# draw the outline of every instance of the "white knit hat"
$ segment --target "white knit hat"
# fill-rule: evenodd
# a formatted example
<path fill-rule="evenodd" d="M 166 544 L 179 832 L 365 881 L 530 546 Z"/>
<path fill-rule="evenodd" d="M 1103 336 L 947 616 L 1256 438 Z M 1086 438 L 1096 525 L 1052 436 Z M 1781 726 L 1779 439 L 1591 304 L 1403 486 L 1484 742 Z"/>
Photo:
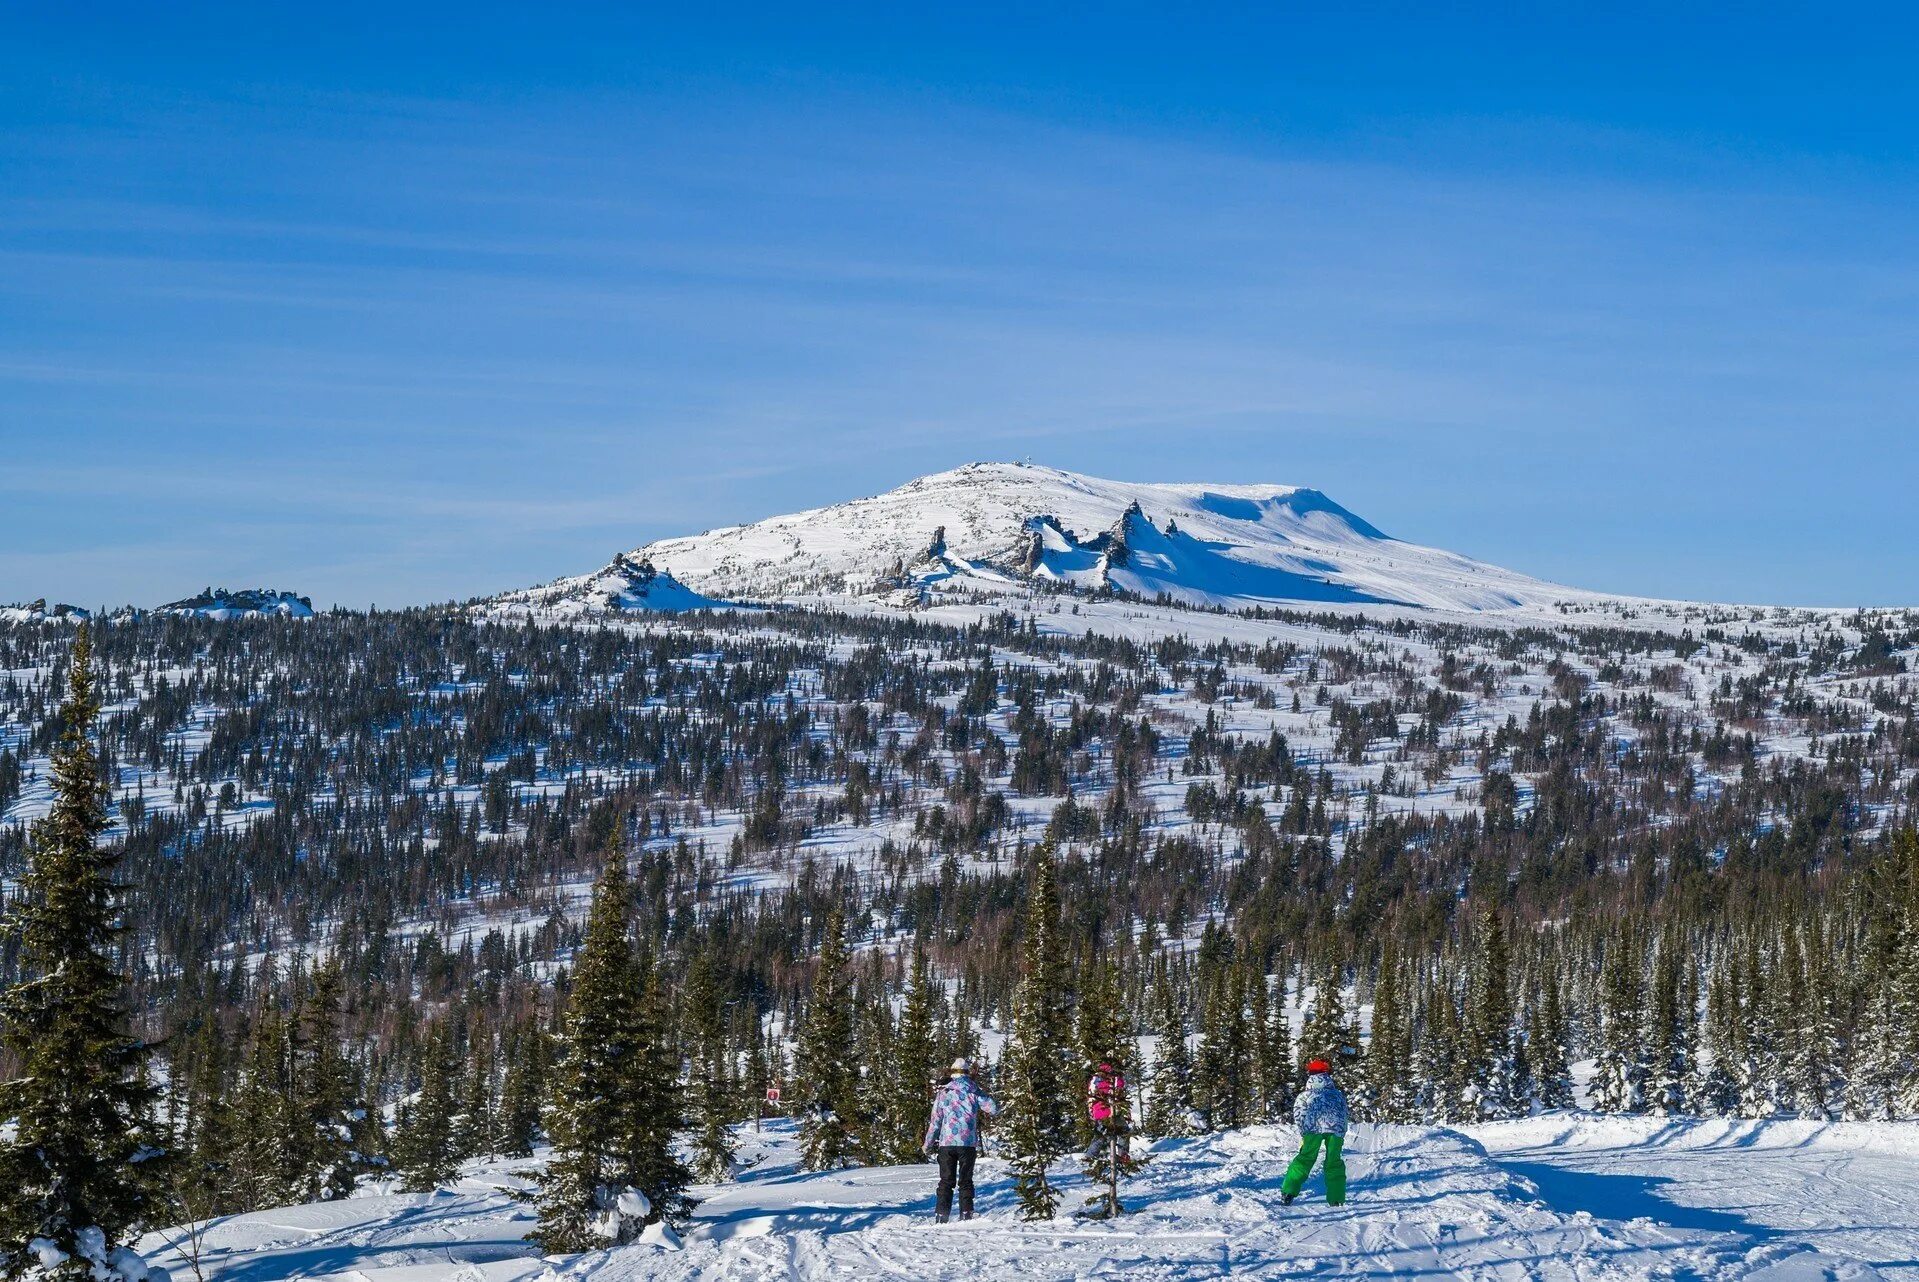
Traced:
<path fill-rule="evenodd" d="M 953 1060 L 950 1071 L 955 1074 L 965 1074 L 970 1072 L 971 1065 L 969 1059 L 963 1056 Z"/>

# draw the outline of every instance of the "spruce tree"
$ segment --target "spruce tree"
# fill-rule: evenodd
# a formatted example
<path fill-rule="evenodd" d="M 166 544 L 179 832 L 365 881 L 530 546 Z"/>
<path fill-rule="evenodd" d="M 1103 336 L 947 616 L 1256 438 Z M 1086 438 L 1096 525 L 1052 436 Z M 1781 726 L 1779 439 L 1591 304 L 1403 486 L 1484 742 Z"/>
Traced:
<path fill-rule="evenodd" d="M 1638 952 L 1629 927 L 1620 927 L 1605 952 L 1601 975 L 1603 1008 L 1598 1052 L 1591 1089 L 1593 1106 L 1599 1111 L 1637 1113 L 1646 1110 L 1648 1067 L 1644 1044 L 1643 985 Z"/>
<path fill-rule="evenodd" d="M 358 1175 L 366 1168 L 365 1155 L 369 1148 L 368 1108 L 357 1097 L 353 1070 L 342 1052 L 344 1005 L 344 979 L 338 962 L 331 962 L 313 971 L 307 996 L 301 1007 L 303 1060 L 300 1069 L 300 1096 L 312 1145 L 306 1198 L 342 1198 L 351 1195 Z"/>
<path fill-rule="evenodd" d="M 842 911 L 836 903 L 826 918 L 810 999 L 800 1033 L 796 1068 L 802 1112 L 799 1136 L 802 1168 L 809 1170 L 833 1169 L 851 1163 L 859 1150 L 858 1066 L 855 1054 L 853 996 L 847 969 L 849 960 Z"/>
<path fill-rule="evenodd" d="M 940 990 L 932 977 L 924 949 L 914 947 L 891 1063 L 887 1066 L 892 1079 L 889 1107 L 893 1142 L 890 1160 L 899 1164 L 925 1160 L 920 1146 L 930 1105 L 930 1092 L 938 1072 L 940 1055 L 936 1035 L 939 1013 Z"/>
<path fill-rule="evenodd" d="M 1029 855 L 1026 873 L 1027 911 L 1025 915 L 1021 975 L 1014 997 L 1011 1034 L 1000 1067 L 999 1080 L 1004 1097 L 1004 1148 L 1025 1219 L 1049 1219 L 1056 1213 L 1059 1193 L 1048 1178 L 1052 1162 L 1069 1150 L 1073 1130 L 1066 1059 L 1071 1047 L 1070 1007 L 1059 938 L 1059 908 L 1051 841 L 1042 841 Z"/>
<path fill-rule="evenodd" d="M 422 1049 L 421 1086 L 417 1096 L 400 1110 L 394 1141 L 395 1163 L 401 1176 L 401 1187 L 409 1191 L 431 1191 L 451 1183 L 458 1175 L 460 1159 L 457 1135 L 458 1085 L 459 1065 L 451 1017 L 446 1018 Z"/>
<path fill-rule="evenodd" d="M 1523 1101 L 1518 1097 L 1513 1028 L 1513 1006 L 1510 984 L 1510 954 L 1504 925 L 1493 910 L 1482 913 L 1475 932 L 1471 974 L 1472 979 L 1467 1032 L 1467 1065 L 1473 1114 L 1480 1120 L 1510 1118 L 1523 1111 Z"/>
<path fill-rule="evenodd" d="M 1677 939 L 1669 935 L 1661 942 L 1652 972 L 1649 1015 L 1646 1033 L 1650 1058 L 1649 1111 L 1658 1117 L 1679 1115 L 1687 1112 L 1687 1089 L 1692 1069 L 1690 1052 L 1692 1013 L 1684 1008 L 1685 986 Z"/>
<path fill-rule="evenodd" d="M 684 999 L 688 1037 L 689 1103 L 695 1130 L 691 1168 L 694 1178 L 704 1183 L 715 1183 L 728 1178 L 733 1167 L 734 1143 L 729 1129 L 731 1096 L 726 1061 L 724 1010 L 709 954 L 704 949 L 696 953 L 688 971 Z"/>
<path fill-rule="evenodd" d="M 1184 1010 L 1168 967 L 1162 965 L 1158 970 L 1153 993 L 1153 1010 L 1158 1032 L 1157 1051 L 1147 1096 L 1146 1131 L 1154 1136 L 1169 1137 L 1189 1134 L 1192 1128 L 1190 1118 L 1194 1110 L 1193 1087 L 1193 1067 L 1187 1041 L 1187 1027 Z"/>
<path fill-rule="evenodd" d="M 1763 1118 L 1777 1115 L 1787 1094 L 1781 1079 L 1778 1010 L 1773 979 L 1761 962 L 1759 933 L 1755 930 L 1747 932 L 1739 979 L 1739 990 L 1744 1002 L 1737 1019 L 1743 1031 L 1744 1057 L 1737 1070 L 1740 1117 Z"/>
<path fill-rule="evenodd" d="M 231 1124 L 231 1186 L 240 1205 L 251 1211 L 306 1199 L 307 1166 L 305 1160 L 306 1120 L 298 1093 L 294 1051 L 287 1016 L 265 1003 L 253 1021 L 246 1062 L 235 1095 Z"/>
<path fill-rule="evenodd" d="M 17 949 L 19 980 L 0 995 L 0 1036 L 19 1070 L 0 1087 L 0 1116 L 13 1120 L 0 1145 L 0 1244 L 9 1273 L 26 1267 L 29 1243 L 43 1242 L 66 1259 L 54 1272 L 75 1278 L 92 1274 L 148 1222 L 163 1165 L 142 1124 L 156 1095 L 143 1074 L 150 1048 L 129 1030 L 124 977 L 114 960 L 123 928 L 123 885 L 114 879 L 119 853 L 100 844 L 109 826 L 110 797 L 91 738 L 99 708 L 92 669 L 91 629 L 83 623 L 77 630 L 67 663 L 67 693 L 59 711 L 60 737 L 51 754 L 52 806 L 33 827 L 8 929 Z"/>
<path fill-rule="evenodd" d="M 1079 1001 L 1077 1037 L 1083 1074 L 1089 1083 L 1101 1064 L 1110 1065 L 1118 1082 L 1109 1099 L 1113 1115 L 1103 1124 L 1104 1136 L 1091 1124 L 1090 1107 L 1079 1110 L 1087 1119 L 1086 1140 L 1093 1145 L 1087 1167 L 1088 1180 L 1095 1191 L 1086 1204 L 1086 1213 L 1094 1218 L 1109 1218 L 1124 1212 L 1118 1193 L 1119 1182 L 1134 1175 L 1144 1162 L 1131 1152 L 1132 1118 L 1131 1084 L 1136 1054 L 1132 1024 L 1125 1011 L 1117 966 L 1107 958 L 1090 961 Z"/>
<path fill-rule="evenodd" d="M 1413 1077 L 1412 1040 L 1405 997 L 1405 978 L 1402 972 L 1396 938 L 1388 934 L 1374 991 L 1374 1010 L 1368 1057 L 1368 1073 L 1374 1118 L 1387 1123 L 1407 1123 L 1416 1120 L 1416 1100 Z"/>
<path fill-rule="evenodd" d="M 1323 967 L 1315 989 L 1313 1002 L 1302 1027 L 1298 1048 L 1298 1071 L 1303 1073 L 1307 1062 L 1322 1057 L 1337 1067 L 1358 1049 L 1351 1045 L 1351 1033 L 1344 996 L 1341 968 L 1330 964 Z"/>
<path fill-rule="evenodd" d="M 659 1076 L 659 1030 L 648 1008 L 649 978 L 631 939 L 632 894 L 622 850 L 614 846 L 598 879 L 563 1018 L 544 1123 L 554 1151 L 546 1169 L 536 1177 L 539 1223 L 530 1236 L 548 1253 L 577 1252 L 631 1241 L 648 1222 L 680 1218 L 691 1208 L 684 1191 L 688 1179 L 670 1150 L 671 1133 L 679 1120 Z"/>
<path fill-rule="evenodd" d="M 1712 970 L 1707 999 L 1705 1053 L 1695 1067 L 1695 1078 L 1689 1093 L 1694 1108 L 1704 1116 L 1734 1116 L 1740 1107 L 1738 1069 L 1746 1057 L 1745 1031 L 1741 1018 L 1737 971 L 1728 958 Z"/>
<path fill-rule="evenodd" d="M 1541 970 L 1538 995 L 1533 1008 L 1534 1014 L 1527 1045 L 1528 1059 L 1536 1097 L 1541 1108 L 1552 1110 L 1572 1108 L 1576 1102 L 1570 1068 L 1570 1032 L 1556 960 L 1549 954 Z"/>
<path fill-rule="evenodd" d="M 529 1157 L 540 1135 L 540 1097 L 548 1074 L 547 1036 L 533 1022 L 527 1021 L 516 1027 L 507 1039 L 499 1118 L 500 1145 L 503 1156 Z"/>

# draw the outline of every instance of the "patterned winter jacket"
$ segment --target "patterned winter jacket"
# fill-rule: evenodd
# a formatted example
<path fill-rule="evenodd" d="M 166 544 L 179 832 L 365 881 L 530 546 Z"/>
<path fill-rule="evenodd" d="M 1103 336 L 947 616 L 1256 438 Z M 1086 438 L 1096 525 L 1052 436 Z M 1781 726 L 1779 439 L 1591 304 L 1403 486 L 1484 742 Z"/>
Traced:
<path fill-rule="evenodd" d="M 958 1077 L 942 1085 L 936 1093 L 924 1143 L 931 1147 L 977 1147 L 979 1143 L 979 1118 L 982 1114 L 989 1117 L 998 1115 L 997 1104 L 976 1086 L 970 1077 Z"/>
<path fill-rule="evenodd" d="M 1307 1084 L 1296 1100 L 1294 1114 L 1296 1124 L 1303 1133 L 1344 1136 L 1348 1129 L 1347 1098 L 1327 1074 L 1315 1073 L 1309 1076 Z"/>

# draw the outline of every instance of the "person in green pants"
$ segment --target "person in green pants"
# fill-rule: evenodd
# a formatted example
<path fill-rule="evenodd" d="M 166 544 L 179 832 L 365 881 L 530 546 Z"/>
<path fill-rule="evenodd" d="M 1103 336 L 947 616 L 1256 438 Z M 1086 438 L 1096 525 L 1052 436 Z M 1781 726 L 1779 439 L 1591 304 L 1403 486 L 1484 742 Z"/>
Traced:
<path fill-rule="evenodd" d="M 1295 1121 L 1302 1133 L 1301 1148 L 1284 1173 L 1281 1186 L 1281 1203 L 1289 1205 L 1295 1200 L 1310 1174 L 1323 1145 L 1325 1150 L 1324 1178 L 1328 1203 L 1337 1207 L 1345 1202 L 1346 1173 L 1342 1153 L 1344 1138 L 1348 1128 L 1348 1112 L 1345 1096 L 1331 1078 L 1331 1066 L 1325 1059 L 1314 1059 L 1308 1063 L 1308 1082 L 1295 1103 Z"/>

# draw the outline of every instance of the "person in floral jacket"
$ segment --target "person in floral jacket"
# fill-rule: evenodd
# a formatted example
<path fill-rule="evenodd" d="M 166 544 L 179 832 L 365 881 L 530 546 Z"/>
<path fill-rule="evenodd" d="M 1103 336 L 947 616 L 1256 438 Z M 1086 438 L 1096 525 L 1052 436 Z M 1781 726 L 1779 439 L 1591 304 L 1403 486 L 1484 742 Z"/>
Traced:
<path fill-rule="evenodd" d="M 974 1083 L 970 1075 L 970 1062 L 963 1057 L 954 1061 L 947 1081 L 936 1093 L 922 1151 L 938 1158 L 939 1180 L 936 1201 L 936 1222 L 948 1222 L 957 1188 L 961 1220 L 969 1219 L 973 1216 L 974 1192 L 973 1173 L 979 1145 L 981 1118 L 997 1116 L 999 1106 Z"/>

